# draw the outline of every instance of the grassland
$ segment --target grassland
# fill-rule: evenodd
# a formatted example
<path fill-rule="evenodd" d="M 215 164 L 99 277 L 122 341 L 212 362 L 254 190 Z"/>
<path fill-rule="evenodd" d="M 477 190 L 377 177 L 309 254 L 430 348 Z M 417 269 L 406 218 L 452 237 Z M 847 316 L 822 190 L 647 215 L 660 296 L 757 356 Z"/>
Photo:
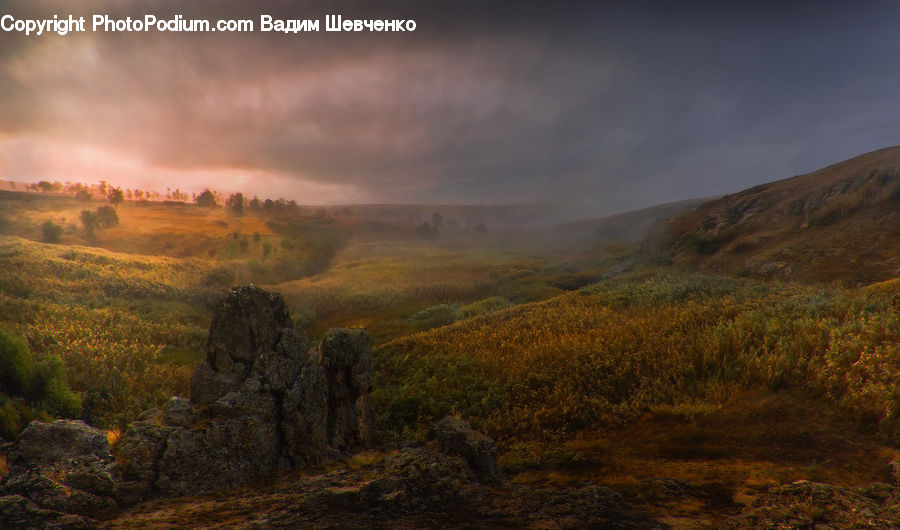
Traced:
<path fill-rule="evenodd" d="M 92 423 L 113 428 L 127 423 L 144 409 L 158 405 L 172 394 L 187 395 L 191 367 L 203 357 L 211 303 L 232 285 L 249 281 L 284 294 L 298 326 L 314 336 L 333 326 L 369 327 L 380 341 L 422 330 L 422 323 L 409 319 L 418 312 L 446 304 L 467 307 L 466 315 L 485 312 L 514 303 L 542 299 L 561 291 L 544 280 L 564 274 L 565 267 L 540 256 L 461 231 L 433 242 L 414 235 L 414 223 L 375 223 L 331 218 L 318 213 L 273 216 L 260 213 L 235 217 L 222 208 L 212 209 L 177 203 L 124 203 L 118 207 L 119 225 L 90 234 L 74 221 L 81 210 L 97 206 L 71 197 L 5 192 L 0 197 L 3 208 L 0 236 L 0 330 L 25 339 L 36 359 L 61 358 L 70 386 L 83 397 L 82 418 Z M 49 220 L 66 227 L 59 243 L 43 243 L 40 226 Z"/>
<path fill-rule="evenodd" d="M 800 283 L 703 273 L 621 246 L 614 255 L 589 244 L 551 251 L 519 239 L 449 229 L 433 240 L 416 235 L 416 219 L 333 217 L 316 212 L 276 215 L 255 212 L 236 217 L 226 211 L 181 204 L 125 203 L 118 207 L 119 225 L 90 234 L 73 221 L 87 205 L 69 197 L 6 193 L 0 196 L 0 331 L 26 343 L 37 367 L 60 361 L 69 387 L 80 399 L 80 409 L 67 410 L 2 389 L 0 410 L 7 439 L 34 417 L 71 415 L 114 429 L 175 394 L 187 395 L 190 370 L 204 355 L 211 302 L 233 283 L 254 282 L 284 295 L 298 328 L 315 338 L 330 326 L 368 327 L 375 338 L 373 399 L 384 438 L 425 438 L 427 426 L 445 414 L 459 414 L 501 442 L 501 462 L 516 480 L 571 484 L 587 480 L 612 485 L 640 502 L 655 502 L 654 486 L 645 480 L 647 467 L 703 484 L 726 512 L 735 492 L 804 477 L 856 483 L 884 479 L 883 463 L 900 455 L 900 278 L 861 286 Z M 41 226 L 47 219 L 66 227 L 58 243 L 42 242 Z M 702 512 L 710 507 L 677 507 Z"/>
<path fill-rule="evenodd" d="M 859 422 L 879 427 L 885 438 L 896 441 L 900 435 L 900 390 L 896 376 L 900 368 L 900 318 L 893 303 L 893 284 L 877 285 L 862 291 L 757 282 L 670 271 L 646 271 L 605 281 L 545 301 L 525 304 L 383 344 L 377 352 L 377 398 L 385 430 L 415 436 L 417 427 L 449 413 L 460 413 L 502 441 L 566 438 L 582 430 L 622 426 L 657 406 L 705 402 L 719 404 L 747 389 L 792 387 L 806 390 L 854 413 Z"/>

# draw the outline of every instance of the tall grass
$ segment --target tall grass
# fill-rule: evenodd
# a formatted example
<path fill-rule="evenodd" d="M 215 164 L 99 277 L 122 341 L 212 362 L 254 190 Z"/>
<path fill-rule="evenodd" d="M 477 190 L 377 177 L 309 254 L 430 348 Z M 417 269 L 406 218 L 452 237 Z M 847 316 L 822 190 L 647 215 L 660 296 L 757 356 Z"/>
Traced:
<path fill-rule="evenodd" d="M 692 274 L 668 273 L 603 282 L 544 302 L 527 304 L 390 342 L 376 350 L 376 403 L 381 412 L 380 426 L 393 435 L 422 435 L 422 428 L 446 413 L 461 413 L 500 440 L 554 439 L 582 429 L 615 426 L 631 420 L 656 405 L 720 398 L 738 389 L 765 385 L 773 388 L 792 386 L 818 393 L 896 439 L 898 432 L 900 353 L 900 323 L 889 294 L 751 282 Z"/>

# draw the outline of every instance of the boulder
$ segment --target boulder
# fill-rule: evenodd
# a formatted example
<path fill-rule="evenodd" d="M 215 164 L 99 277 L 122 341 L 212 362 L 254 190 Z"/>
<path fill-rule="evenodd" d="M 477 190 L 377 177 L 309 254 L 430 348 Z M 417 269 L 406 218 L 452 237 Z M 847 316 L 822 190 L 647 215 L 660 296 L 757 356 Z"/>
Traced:
<path fill-rule="evenodd" d="M 161 416 L 151 415 L 127 430 L 118 450 L 134 486 L 145 483 L 153 491 L 180 494 L 236 486 L 281 469 L 317 463 L 345 451 L 369 446 L 374 438 L 374 418 L 369 401 L 372 339 L 365 330 L 330 330 L 320 345 L 311 348 L 304 337 L 291 327 L 290 314 L 281 296 L 250 286 L 234 288 L 216 307 L 210 327 L 207 356 L 192 375 L 190 400 L 174 397 L 163 408 Z"/>
<path fill-rule="evenodd" d="M 49 529 L 70 530 L 94 528 L 84 518 L 77 515 L 42 508 L 30 500 L 20 495 L 7 495 L 0 497 L 0 528 L 31 529 Z"/>
<path fill-rule="evenodd" d="M 164 406 L 162 411 L 164 424 L 183 427 L 192 424 L 196 416 L 196 411 L 193 407 L 188 399 L 176 396 L 171 398 Z"/>
<path fill-rule="evenodd" d="M 459 418 L 446 416 L 435 424 L 430 432 L 430 437 L 438 442 L 444 452 L 463 457 L 472 469 L 482 480 L 493 481 L 502 481 L 503 477 L 499 470 L 497 459 L 498 450 L 495 442 L 487 436 L 475 430 L 465 421 Z"/>
<path fill-rule="evenodd" d="M 90 426 L 79 420 L 58 420 L 50 423 L 36 421 L 31 423 L 20 435 L 15 451 L 11 454 L 13 463 L 20 466 L 31 466 L 66 460 L 88 458 L 102 458 L 109 455 L 109 442 L 104 432 Z"/>
<path fill-rule="evenodd" d="M 61 420 L 50 423 L 32 422 L 10 452 L 10 474 L 4 479 L 0 491 L 16 521 L 29 516 L 33 527 L 56 521 L 77 526 L 82 519 L 61 519 L 54 514 L 75 514 L 90 517 L 155 496 L 192 494 L 240 486 L 283 469 L 317 463 L 346 451 L 370 446 L 375 437 L 374 418 L 369 401 L 372 339 L 365 330 L 330 330 L 320 345 L 311 348 L 303 336 L 291 327 L 290 315 L 282 297 L 252 286 L 234 288 L 215 308 L 209 333 L 208 354 L 192 374 L 190 399 L 174 396 L 160 409 L 147 410 L 126 428 L 112 456 L 105 433 L 79 421 Z"/>
<path fill-rule="evenodd" d="M 114 498 L 121 477 L 119 467 L 109 453 L 109 445 L 105 433 L 80 421 L 58 420 L 48 423 L 33 421 L 21 434 L 9 455 L 9 472 L 0 486 L 0 492 L 18 517 L 33 516 L 34 526 L 40 526 L 59 519 L 53 512 L 93 517 L 115 509 L 118 505 Z M 77 525 L 80 519 L 72 519 L 69 523 Z M 18 497 L 29 500 L 24 503 Z"/>
<path fill-rule="evenodd" d="M 331 329 L 326 334 L 320 348 L 319 364 L 324 373 L 326 383 L 327 405 L 327 439 L 330 445 L 341 450 L 369 447 L 374 439 L 374 415 L 369 401 L 372 339 L 368 332 L 364 330 Z"/>
<path fill-rule="evenodd" d="M 209 331 L 207 346 L 209 358 L 214 358 L 222 354 L 237 362 L 252 363 L 261 353 L 273 350 L 280 339 L 281 331 L 292 326 L 290 315 L 281 295 L 268 292 L 252 285 L 233 288 L 229 296 L 223 298 L 215 308 Z"/>

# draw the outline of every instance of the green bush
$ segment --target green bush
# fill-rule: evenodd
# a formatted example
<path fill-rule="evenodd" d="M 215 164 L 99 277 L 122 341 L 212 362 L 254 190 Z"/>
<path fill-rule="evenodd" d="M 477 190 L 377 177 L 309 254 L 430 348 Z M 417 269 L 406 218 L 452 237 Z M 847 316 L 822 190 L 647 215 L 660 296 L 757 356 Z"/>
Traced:
<path fill-rule="evenodd" d="M 462 315 L 457 304 L 440 304 L 428 308 L 412 315 L 408 320 L 411 325 L 420 330 L 426 330 L 450 324 L 462 319 Z"/>
<path fill-rule="evenodd" d="M 27 346 L 22 338 L 10 336 L 0 331 L 0 391 L 10 395 L 24 396 L 29 387 L 29 382 L 32 376 L 33 368 L 33 361 Z"/>
<path fill-rule="evenodd" d="M 62 362 L 58 356 L 52 356 L 39 360 L 35 359 L 24 340 L 0 331 L 0 390 L 7 395 L 22 397 L 29 403 L 56 414 L 64 416 L 75 416 L 81 413 L 81 399 L 68 388 Z"/>
<path fill-rule="evenodd" d="M 119 219 L 115 209 L 111 206 L 100 206 L 96 212 L 96 217 L 99 224 L 105 228 L 109 228 L 119 224 Z"/>
<path fill-rule="evenodd" d="M 510 307 L 513 305 L 508 299 L 500 296 L 494 296 L 460 307 L 459 311 L 462 317 L 467 318 L 496 311 Z"/>
<path fill-rule="evenodd" d="M 42 224 L 43 240 L 48 243 L 58 243 L 63 232 L 63 227 L 55 223 L 51 220 L 47 220 Z"/>

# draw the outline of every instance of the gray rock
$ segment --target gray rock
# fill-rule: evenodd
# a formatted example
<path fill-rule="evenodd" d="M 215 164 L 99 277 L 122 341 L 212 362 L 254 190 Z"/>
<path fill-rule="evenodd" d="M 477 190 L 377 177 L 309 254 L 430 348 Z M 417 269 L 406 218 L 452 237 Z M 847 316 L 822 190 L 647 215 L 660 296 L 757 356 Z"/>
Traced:
<path fill-rule="evenodd" d="M 240 373 L 232 371 L 234 363 L 229 364 L 229 371 L 218 371 L 214 365 L 209 360 L 200 363 L 193 373 L 190 382 L 191 402 L 200 406 L 206 405 L 215 401 L 226 394 L 239 388 L 243 378 Z"/>
<path fill-rule="evenodd" d="M 93 528 L 91 524 L 82 517 L 40 507 L 32 501 L 21 495 L 7 495 L 0 497 L 0 528 L 13 528 L 22 530 L 31 529 L 48 529 L 71 530 Z"/>
<path fill-rule="evenodd" d="M 122 504 L 131 504 L 155 496 L 193 494 L 243 485 L 282 469 L 316 463 L 347 450 L 370 446 L 375 437 L 374 419 L 369 401 L 372 339 L 366 331 L 330 330 L 319 347 L 309 348 L 304 338 L 291 328 L 291 318 L 282 298 L 252 286 L 234 288 L 216 308 L 210 328 L 208 357 L 196 368 L 191 381 L 191 398 L 172 397 L 162 408 L 145 412 L 126 428 L 112 458 L 105 434 L 81 422 L 63 421 L 28 426 L 11 453 L 11 474 L 4 483 L 0 494 L 17 494 L 40 509 L 94 516 Z"/>
<path fill-rule="evenodd" d="M 34 466 L 58 461 L 89 457 L 100 458 L 109 456 L 109 443 L 104 432 L 90 426 L 79 420 L 59 420 L 49 423 L 34 421 L 21 433 L 15 449 L 12 453 L 12 462 L 17 466 Z"/>
<path fill-rule="evenodd" d="M 10 453 L 10 474 L 4 478 L 0 492 L 11 504 L 9 509 L 19 514 L 15 517 L 31 517 L 25 526 L 44 526 L 61 521 L 65 524 L 80 524 L 85 519 L 77 518 L 69 520 L 52 513 L 57 512 L 92 517 L 115 509 L 118 505 L 114 498 L 120 476 L 118 469 L 109 452 L 109 445 L 105 433 L 78 421 L 59 420 L 49 423 L 34 421 L 24 430 Z M 27 499 L 29 503 L 22 502 L 16 496 Z"/>
<path fill-rule="evenodd" d="M 282 404 L 282 431 L 284 435 L 285 455 L 296 465 L 307 465 L 319 463 L 325 458 L 328 444 L 327 428 L 328 410 L 328 395 L 325 375 L 317 363 L 318 352 L 314 350 L 308 356 L 308 361 L 301 369 L 293 384 L 285 392 Z"/>
<path fill-rule="evenodd" d="M 210 327 L 207 349 L 212 358 L 221 353 L 226 353 L 232 360 L 251 362 L 263 352 L 273 350 L 279 339 L 283 329 L 292 327 L 289 313 L 281 295 L 268 292 L 254 286 L 243 286 L 232 289 L 230 295 L 221 300 L 215 309 Z"/>
<path fill-rule="evenodd" d="M 462 419 L 450 416 L 446 416 L 435 424 L 430 433 L 430 437 L 438 441 L 443 451 L 449 454 L 462 456 L 468 462 L 472 469 L 481 479 L 491 481 L 503 481 L 502 475 L 497 464 L 497 446 L 492 439 L 475 430 L 466 422 Z"/>
<path fill-rule="evenodd" d="M 163 421 L 168 425 L 185 427 L 191 424 L 194 420 L 196 416 L 196 411 L 193 407 L 188 399 L 181 397 L 173 397 L 163 406 Z"/>
<path fill-rule="evenodd" d="M 370 390 L 371 358 L 372 339 L 367 330 L 330 329 L 326 334 L 320 348 L 319 364 L 323 368 L 327 387 L 328 404 L 327 417 L 327 438 L 330 445 L 341 450 L 367 447 L 371 445 L 375 438 L 374 416 L 369 397 Z"/>

